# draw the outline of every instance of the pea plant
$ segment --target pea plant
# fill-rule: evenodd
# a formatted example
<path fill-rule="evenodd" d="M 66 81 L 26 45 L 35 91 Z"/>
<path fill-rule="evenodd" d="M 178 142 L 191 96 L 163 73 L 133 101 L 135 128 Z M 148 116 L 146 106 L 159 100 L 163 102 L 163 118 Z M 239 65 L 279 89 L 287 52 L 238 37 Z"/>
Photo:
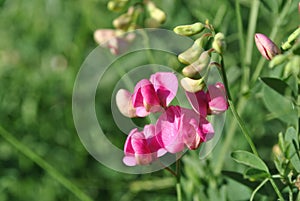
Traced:
<path fill-rule="evenodd" d="M 191 45 L 185 50 L 177 54 L 177 65 L 171 66 L 171 72 L 155 70 L 151 75 L 133 83 L 134 87 L 119 89 L 114 97 L 119 112 L 127 118 L 145 120 L 143 125 L 132 128 L 123 144 L 124 155 L 122 161 L 126 167 L 146 167 L 156 163 L 175 177 L 177 201 L 186 200 L 234 200 L 234 195 L 229 196 L 231 182 L 237 182 L 247 187 L 248 191 L 245 200 L 300 200 L 300 169 L 299 100 L 300 68 L 300 27 L 295 26 L 292 31 L 286 31 L 280 24 L 289 19 L 298 20 L 300 13 L 300 3 L 292 0 L 280 1 L 278 21 L 271 33 L 256 33 L 259 6 L 269 9 L 270 3 L 256 0 L 252 2 L 246 43 L 243 35 L 244 23 L 240 9 L 240 0 L 235 0 L 235 9 L 237 18 L 237 32 L 235 36 L 238 42 L 239 56 L 232 55 L 230 44 L 225 31 L 218 31 L 210 21 L 196 20 L 190 23 L 173 27 L 173 33 L 179 37 L 185 37 L 192 41 Z M 169 17 L 154 1 L 112 0 L 108 2 L 108 9 L 121 14 L 113 22 L 114 29 L 99 29 L 94 32 L 94 40 L 115 55 L 123 54 L 137 38 L 134 31 L 144 28 L 159 29 Z M 273 138 L 277 138 L 276 142 L 261 153 L 263 143 L 256 136 L 255 127 L 268 121 L 274 121 L 280 125 L 279 132 L 272 133 Z M 211 120 L 225 114 L 229 115 L 225 122 L 225 127 L 221 132 L 224 139 L 217 143 L 212 154 L 200 160 L 197 154 L 202 146 L 214 139 L 218 130 Z M 228 64 L 227 59 L 239 60 L 240 75 L 237 79 L 234 71 Z M 184 93 L 184 107 L 175 100 L 180 88 Z M 163 158 L 170 155 L 176 157 L 173 165 L 165 165 Z M 272 41 L 279 31 L 285 34 L 281 43 Z M 247 115 L 247 105 L 263 107 Z M 254 52 L 258 58 L 257 64 L 251 62 L 254 43 L 257 48 Z M 212 83 L 212 71 L 219 73 L 220 79 Z M 298 10 L 298 16 L 289 17 L 290 9 Z M 230 144 L 243 144 L 242 149 L 235 145 L 229 150 Z M 225 160 L 231 168 L 223 168 Z M 235 134 L 244 136 L 234 138 Z M 227 153 L 232 156 L 226 158 Z"/>

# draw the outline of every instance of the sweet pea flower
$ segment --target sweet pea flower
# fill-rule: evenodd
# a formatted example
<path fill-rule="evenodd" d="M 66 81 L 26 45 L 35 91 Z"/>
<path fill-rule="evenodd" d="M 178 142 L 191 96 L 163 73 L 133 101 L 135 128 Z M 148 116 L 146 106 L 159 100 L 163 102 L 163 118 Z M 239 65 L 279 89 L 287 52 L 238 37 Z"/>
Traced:
<path fill-rule="evenodd" d="M 209 91 L 205 92 L 202 90 L 195 93 L 193 93 L 186 91 L 186 95 L 191 105 L 194 110 L 195 111 L 202 116 L 206 117 L 207 115 L 214 114 L 220 114 L 224 112 L 228 109 L 228 105 L 226 93 L 224 86 L 222 83 L 217 83 L 214 85 L 210 85 L 208 86 L 208 90 Z"/>
<path fill-rule="evenodd" d="M 202 142 L 204 142 L 212 138 L 214 134 L 214 130 L 211 124 L 203 117 L 198 114 L 192 110 L 179 107 L 181 106 L 169 106 L 159 118 L 156 125 L 156 137 L 161 147 L 171 153 L 177 153 L 183 151 L 186 147 L 189 149 L 194 150 L 198 148 Z"/>
<path fill-rule="evenodd" d="M 148 165 L 159 157 L 165 154 L 166 152 L 160 145 L 157 141 L 156 137 L 155 136 L 155 126 L 150 124 L 145 126 L 143 131 L 139 132 L 136 128 L 132 130 L 131 131 L 128 136 L 124 146 L 124 151 L 125 157 L 124 155 L 123 161 L 127 166 L 144 165 Z"/>
<path fill-rule="evenodd" d="M 258 33 L 256 34 L 255 35 L 255 42 L 258 49 L 262 55 L 264 57 L 268 60 L 270 60 L 275 56 L 281 53 L 280 49 L 277 46 L 273 41 L 263 34 L 259 33 Z"/>
<path fill-rule="evenodd" d="M 167 107 L 172 100 L 173 100 L 176 95 L 178 87 L 178 82 L 175 74 L 168 72 L 159 72 L 151 75 L 150 80 L 144 79 L 138 82 L 135 87 L 133 94 L 129 96 L 130 92 L 126 93 L 127 94 L 122 96 L 126 98 L 121 98 L 121 97 L 116 99 L 117 105 L 122 114 L 128 117 L 134 117 L 134 115 L 127 115 L 129 111 L 132 111 L 131 104 L 135 111 L 135 116 L 141 117 L 145 117 L 151 113 L 162 111 L 163 108 Z"/>

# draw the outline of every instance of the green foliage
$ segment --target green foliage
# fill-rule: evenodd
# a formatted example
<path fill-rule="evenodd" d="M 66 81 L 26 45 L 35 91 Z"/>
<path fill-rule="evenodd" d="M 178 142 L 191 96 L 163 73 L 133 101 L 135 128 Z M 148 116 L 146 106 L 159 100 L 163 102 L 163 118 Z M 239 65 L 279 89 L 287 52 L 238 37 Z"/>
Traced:
<path fill-rule="evenodd" d="M 26 201 L 31 200 L 81 200 L 77 194 L 82 193 L 93 200 L 144 201 L 176 200 L 175 181 L 167 171 L 161 171 L 145 175 L 129 175 L 116 172 L 102 165 L 90 156 L 80 141 L 73 123 L 72 110 L 72 92 L 75 78 L 84 59 L 97 45 L 93 40 L 93 32 L 99 28 L 111 28 L 113 19 L 121 14 L 107 11 L 107 0 L 80 0 L 74 1 L 42 0 L 0 0 L 0 125 L 4 130 L 0 136 L 0 200 Z M 217 200 L 224 201 L 249 200 L 252 192 L 267 178 L 275 177 L 276 183 L 286 199 L 291 194 L 294 200 L 300 197 L 299 190 L 295 187 L 296 179 L 300 172 L 299 117 L 299 46 L 293 46 L 295 39 L 291 43 L 290 50 L 286 52 L 288 60 L 269 69 L 253 46 L 253 35 L 248 35 L 250 20 L 254 19 L 254 31 L 272 35 L 272 39 L 278 44 L 287 40 L 289 35 L 299 26 L 298 0 L 287 0 L 261 1 L 257 8 L 252 7 L 254 0 L 199 0 L 195 1 L 153 0 L 168 16 L 162 27 L 171 30 L 180 24 L 190 24 L 208 19 L 218 32 L 224 33 L 227 45 L 227 49 L 224 54 L 226 68 L 232 96 L 258 150 L 260 157 L 246 151 L 233 150 L 249 150 L 248 146 L 232 115 L 228 112 L 221 138 L 216 147 L 207 159 L 200 160 L 197 152 L 188 153 L 183 157 L 182 182 L 184 200 Z M 121 76 L 113 74 L 105 79 L 105 91 L 97 96 L 97 113 L 109 139 L 121 149 L 123 145 L 125 137 L 112 121 L 110 105 L 112 84 Z M 268 181 L 255 195 L 256 200 L 276 200 L 277 196 Z M 155 56 L 162 60 L 171 58 L 158 55 Z M 241 16 L 238 16 L 235 2 L 239 7 Z M 256 9 L 258 17 L 250 18 Z M 177 71 L 181 67 L 175 61 Z M 10 137 L 4 138 L 6 131 Z M 258 71 L 260 65 L 264 67 Z"/>

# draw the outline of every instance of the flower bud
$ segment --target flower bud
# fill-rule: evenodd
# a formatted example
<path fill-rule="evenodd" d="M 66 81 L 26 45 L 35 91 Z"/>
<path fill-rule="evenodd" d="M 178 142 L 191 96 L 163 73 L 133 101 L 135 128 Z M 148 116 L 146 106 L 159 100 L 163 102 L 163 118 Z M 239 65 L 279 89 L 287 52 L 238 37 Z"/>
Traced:
<path fill-rule="evenodd" d="M 151 19 L 153 20 L 151 21 L 155 21 L 160 24 L 164 23 L 166 19 L 166 15 L 165 12 L 164 12 L 160 9 L 156 7 L 156 6 L 153 2 L 149 1 L 148 1 L 146 5 L 147 11 L 149 12 L 150 18 Z"/>
<path fill-rule="evenodd" d="M 216 34 L 214 38 L 214 40 L 212 44 L 213 50 L 214 48 L 216 52 L 217 51 L 220 54 L 222 54 L 226 48 L 225 38 L 224 34 L 219 32 L 219 33 Z"/>
<path fill-rule="evenodd" d="M 287 41 L 281 45 L 281 47 L 283 50 L 287 50 L 291 48 L 292 47 L 292 43 L 298 38 L 300 37 L 300 27 L 299 27 L 289 36 Z"/>
<path fill-rule="evenodd" d="M 204 78 L 203 78 L 196 80 L 186 77 L 182 79 L 181 80 L 181 85 L 184 89 L 184 90 L 188 92 L 195 93 L 203 89 L 204 89 L 205 85 L 205 83 Z"/>
<path fill-rule="evenodd" d="M 190 64 L 194 62 L 198 59 L 200 55 L 203 51 L 203 47 L 205 39 L 205 37 L 199 37 L 190 48 L 183 52 L 184 53 L 179 54 L 178 59 L 181 63 L 186 64 Z"/>
<path fill-rule="evenodd" d="M 175 27 L 173 31 L 177 34 L 187 36 L 189 36 L 197 34 L 203 31 L 205 27 L 205 25 L 199 22 L 189 25 L 183 25 Z"/>
<path fill-rule="evenodd" d="M 256 34 L 255 35 L 255 42 L 258 49 L 262 55 L 264 57 L 268 60 L 270 60 L 276 55 L 281 53 L 280 49 L 277 47 L 275 43 L 266 36 L 263 34 L 258 33 Z"/>
<path fill-rule="evenodd" d="M 271 68 L 272 68 L 282 63 L 287 59 L 289 55 L 287 54 L 281 54 L 277 55 L 270 61 L 269 66 Z"/>
<path fill-rule="evenodd" d="M 117 12 L 121 10 L 125 7 L 128 2 L 128 0 L 111 0 L 113 1 L 109 1 L 107 7 L 108 7 L 108 11 L 109 10 Z"/>
<path fill-rule="evenodd" d="M 113 21 L 113 26 L 118 29 L 122 29 L 124 30 L 128 29 L 128 28 L 131 24 L 132 20 L 132 16 L 127 13 L 120 15 L 119 17 L 114 20 Z"/>
<path fill-rule="evenodd" d="M 208 67 L 210 60 L 210 55 L 208 51 L 204 51 L 200 56 L 197 61 L 189 65 L 184 68 L 183 67 L 182 73 L 187 77 L 192 77 L 202 72 Z"/>

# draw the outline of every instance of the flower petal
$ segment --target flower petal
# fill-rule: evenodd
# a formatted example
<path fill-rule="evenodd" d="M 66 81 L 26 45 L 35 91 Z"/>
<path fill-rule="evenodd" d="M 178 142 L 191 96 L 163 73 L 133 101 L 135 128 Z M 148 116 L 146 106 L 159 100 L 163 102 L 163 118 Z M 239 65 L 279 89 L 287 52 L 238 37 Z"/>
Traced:
<path fill-rule="evenodd" d="M 208 90 L 206 94 L 207 96 L 209 108 L 209 114 L 219 114 L 227 110 L 228 109 L 228 105 L 226 93 L 224 85 L 221 83 L 217 83 L 214 85 L 210 85 L 208 86 Z"/>
<path fill-rule="evenodd" d="M 207 116 L 207 112 L 208 102 L 205 92 L 201 90 L 195 93 L 187 92 L 186 90 L 186 96 L 191 105 L 195 112 L 196 112 L 202 116 L 205 117 Z"/>
<path fill-rule="evenodd" d="M 153 85 L 156 92 L 160 100 L 163 107 L 165 107 L 173 100 L 177 93 L 178 87 L 178 82 L 177 78 L 175 74 L 170 72 L 159 72 L 152 75 L 151 74 L 150 80 Z"/>
<path fill-rule="evenodd" d="M 121 89 L 117 92 L 116 97 L 116 103 L 119 110 L 123 115 L 128 117 L 131 118 L 136 117 L 136 112 L 135 108 L 133 108 L 131 96 L 132 96 L 130 92 L 124 89 Z"/>

